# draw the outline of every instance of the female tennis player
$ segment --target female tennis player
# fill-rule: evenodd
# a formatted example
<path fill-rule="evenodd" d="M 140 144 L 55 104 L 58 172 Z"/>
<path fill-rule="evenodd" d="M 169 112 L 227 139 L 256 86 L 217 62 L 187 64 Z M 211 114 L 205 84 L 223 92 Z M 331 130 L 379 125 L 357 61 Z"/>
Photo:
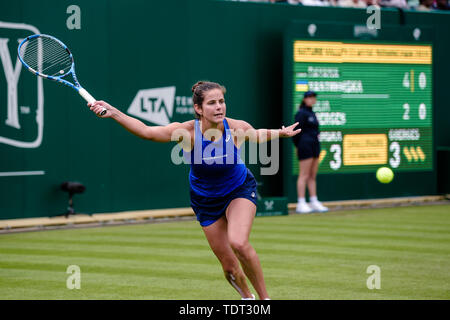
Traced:
<path fill-rule="evenodd" d="M 192 88 L 194 109 L 196 114 L 196 119 L 181 123 L 175 122 L 165 126 L 147 126 L 142 122 L 125 114 L 102 100 L 89 104 L 91 110 L 98 115 L 105 107 L 107 111 L 101 118 L 112 118 L 130 132 L 142 138 L 159 142 L 168 142 L 175 140 L 182 145 L 184 158 L 190 160 L 191 168 L 189 176 L 191 204 L 211 248 L 221 264 L 227 280 L 237 291 L 243 299 L 254 300 L 254 296 L 247 285 L 246 276 L 252 284 L 260 299 L 269 299 L 259 258 L 249 242 L 249 237 L 256 210 L 256 180 L 240 158 L 240 145 L 246 140 L 262 142 L 279 137 L 291 137 L 299 133 L 300 129 L 294 130 L 296 124 L 276 130 L 262 129 L 256 130 L 247 122 L 226 117 L 225 88 L 218 83 L 198 81 Z"/>

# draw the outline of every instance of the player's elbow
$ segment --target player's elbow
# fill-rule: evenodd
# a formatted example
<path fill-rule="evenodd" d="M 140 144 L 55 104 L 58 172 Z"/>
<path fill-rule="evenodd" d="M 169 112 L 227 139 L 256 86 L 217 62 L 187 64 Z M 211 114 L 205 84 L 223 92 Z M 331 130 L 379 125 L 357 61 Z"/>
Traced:
<path fill-rule="evenodd" d="M 146 126 L 143 131 L 141 135 L 140 136 L 141 138 L 146 140 L 155 141 L 156 137 L 155 133 L 152 127 L 148 126 Z"/>
<path fill-rule="evenodd" d="M 170 142 L 172 139 L 172 129 L 167 126 L 156 126 L 152 127 L 148 126 L 144 129 L 144 133 L 142 137 L 147 140 L 164 143 L 165 142 Z"/>

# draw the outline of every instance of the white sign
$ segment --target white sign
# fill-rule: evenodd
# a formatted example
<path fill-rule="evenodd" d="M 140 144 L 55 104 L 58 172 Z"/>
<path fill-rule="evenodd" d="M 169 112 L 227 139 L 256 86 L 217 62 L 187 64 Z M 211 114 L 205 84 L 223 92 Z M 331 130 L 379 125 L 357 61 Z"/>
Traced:
<path fill-rule="evenodd" d="M 0 143 L 6 144 L 20 148 L 36 148 L 40 146 L 42 142 L 44 121 L 43 117 L 44 97 L 42 78 L 31 75 L 31 72 L 28 76 L 32 77 L 36 80 L 37 92 L 33 105 L 21 106 L 19 98 L 20 82 L 20 77 L 24 69 L 17 55 L 17 48 L 19 44 L 23 39 L 10 36 L 17 30 L 25 30 L 24 34 L 30 35 L 41 33 L 35 26 L 25 24 L 5 22 L 0 21 L 0 72 L 3 72 L 8 85 L 0 87 L 0 90 L 7 90 L 5 96 L 7 96 L 6 105 L 0 102 L 0 118 L 1 124 L 13 129 L 17 132 L 22 131 L 26 131 L 21 122 L 21 115 L 30 116 L 31 110 L 35 111 L 36 132 L 32 133 L 32 138 L 27 137 L 26 141 L 17 138 L 19 134 L 15 137 L 7 136 L 4 132 L 0 131 Z"/>

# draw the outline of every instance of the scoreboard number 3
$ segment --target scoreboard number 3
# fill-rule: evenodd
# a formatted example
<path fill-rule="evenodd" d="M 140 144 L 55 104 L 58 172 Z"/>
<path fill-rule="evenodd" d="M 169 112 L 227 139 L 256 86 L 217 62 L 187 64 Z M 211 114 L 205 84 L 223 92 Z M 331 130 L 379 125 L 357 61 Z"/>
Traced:
<path fill-rule="evenodd" d="M 401 160 L 400 153 L 400 146 L 398 142 L 393 142 L 390 144 L 389 151 L 393 153 L 391 158 L 389 160 L 389 164 L 390 164 L 392 168 L 397 168 L 400 164 Z"/>
<path fill-rule="evenodd" d="M 338 170 L 341 166 L 342 161 L 341 158 L 341 145 L 337 144 L 333 144 L 332 146 L 331 144 L 330 151 L 332 153 L 334 153 L 333 160 L 330 161 L 330 168 L 334 170 Z"/>

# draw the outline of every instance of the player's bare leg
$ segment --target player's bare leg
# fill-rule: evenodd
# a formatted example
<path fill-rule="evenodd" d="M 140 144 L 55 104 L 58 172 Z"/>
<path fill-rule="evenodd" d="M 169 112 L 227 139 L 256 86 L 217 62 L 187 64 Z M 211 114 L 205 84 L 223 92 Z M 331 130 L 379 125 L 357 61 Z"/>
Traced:
<path fill-rule="evenodd" d="M 319 159 L 320 158 L 312 158 L 311 161 L 310 169 L 310 173 L 308 177 L 307 178 L 307 185 L 310 197 L 315 197 L 317 196 L 316 185 L 316 178 L 318 169 Z"/>
<path fill-rule="evenodd" d="M 317 186 L 316 179 L 318 168 L 319 162 L 319 158 L 313 158 L 313 160 L 311 166 L 309 180 L 308 178 L 307 184 L 310 196 L 310 204 L 309 204 L 312 209 L 318 212 L 324 212 L 328 211 L 328 208 L 322 205 L 322 203 L 318 200 L 317 196 L 316 187 Z"/>
<path fill-rule="evenodd" d="M 203 230 L 211 248 L 221 264 L 226 278 L 229 282 L 243 298 L 251 298 L 252 296 L 251 292 L 247 284 L 245 275 L 240 266 L 239 261 L 233 251 L 228 240 L 227 225 L 227 219 L 223 217 L 207 227 L 203 227 Z"/>
<path fill-rule="evenodd" d="M 266 288 L 264 280 L 262 268 L 257 254 L 253 247 L 249 244 L 249 237 L 252 225 L 256 212 L 256 205 L 249 200 L 242 198 L 237 198 L 230 202 L 226 214 L 228 222 L 228 236 L 231 247 L 239 260 L 244 271 L 247 277 L 250 281 L 255 289 L 260 299 L 265 299 L 269 298 Z"/>
<path fill-rule="evenodd" d="M 313 158 L 307 158 L 309 159 L 299 160 L 299 166 L 300 172 L 297 181 L 297 189 L 298 201 L 296 209 L 296 213 L 309 213 L 313 211 L 307 204 L 305 199 L 305 195 L 306 187 L 308 183 L 313 163 Z"/>
<path fill-rule="evenodd" d="M 297 181 L 297 192 L 298 198 L 305 198 L 305 195 L 306 187 L 311 171 L 311 167 L 313 163 L 313 158 L 307 158 L 309 159 L 300 160 L 299 163 L 299 175 Z"/>

